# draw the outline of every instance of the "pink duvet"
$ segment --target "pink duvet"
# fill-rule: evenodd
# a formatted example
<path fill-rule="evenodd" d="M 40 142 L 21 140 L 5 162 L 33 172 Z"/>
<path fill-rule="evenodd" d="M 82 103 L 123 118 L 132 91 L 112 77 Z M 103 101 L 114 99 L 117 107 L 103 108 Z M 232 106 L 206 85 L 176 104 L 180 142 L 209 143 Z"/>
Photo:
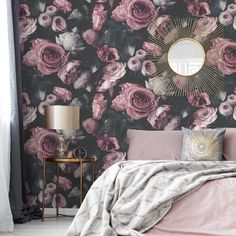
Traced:
<path fill-rule="evenodd" d="M 168 213 L 162 220 L 149 230 L 142 235 L 148 236 L 236 236 L 236 178 L 225 178 L 227 179 L 216 180 L 208 182 L 193 193 L 176 202 Z"/>

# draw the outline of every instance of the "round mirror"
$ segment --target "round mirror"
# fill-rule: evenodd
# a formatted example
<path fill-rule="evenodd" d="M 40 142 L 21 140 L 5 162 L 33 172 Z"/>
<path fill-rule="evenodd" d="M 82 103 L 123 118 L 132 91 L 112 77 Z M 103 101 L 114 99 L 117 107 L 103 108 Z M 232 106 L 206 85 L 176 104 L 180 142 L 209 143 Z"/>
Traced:
<path fill-rule="evenodd" d="M 205 59 L 205 53 L 204 49 L 201 44 L 197 41 L 193 39 L 189 38 L 184 38 L 175 42 L 170 48 L 168 52 L 168 61 L 169 65 L 173 71 L 177 74 L 184 76 L 190 76 L 200 71 L 204 63 Z"/>

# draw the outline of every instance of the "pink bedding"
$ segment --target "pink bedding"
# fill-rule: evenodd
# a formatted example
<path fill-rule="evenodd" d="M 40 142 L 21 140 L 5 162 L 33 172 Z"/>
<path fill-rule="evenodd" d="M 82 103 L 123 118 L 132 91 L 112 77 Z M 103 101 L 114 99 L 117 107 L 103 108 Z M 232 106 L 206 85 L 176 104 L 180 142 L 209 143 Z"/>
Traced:
<path fill-rule="evenodd" d="M 208 182 L 197 190 L 184 198 L 176 202 L 166 216 L 162 220 L 149 230 L 142 235 L 147 236 L 236 236 L 236 178 L 225 178 L 227 179 L 216 180 Z"/>

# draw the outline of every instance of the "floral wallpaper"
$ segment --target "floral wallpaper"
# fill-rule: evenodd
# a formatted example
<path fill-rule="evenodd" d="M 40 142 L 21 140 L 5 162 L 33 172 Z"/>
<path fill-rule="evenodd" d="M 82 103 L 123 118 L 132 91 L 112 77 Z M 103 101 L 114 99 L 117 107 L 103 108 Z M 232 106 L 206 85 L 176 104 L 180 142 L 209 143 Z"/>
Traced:
<path fill-rule="evenodd" d="M 88 155 L 96 160 L 96 176 L 100 175 L 104 170 L 114 163 L 125 159 L 128 146 L 126 139 L 126 132 L 128 128 L 152 130 L 170 130 L 179 129 L 183 126 L 193 129 L 236 126 L 236 20 L 236 1 L 215 0 L 95 0 L 20 0 L 19 19 L 20 42 L 22 65 L 24 138 L 25 142 L 24 146 L 27 169 L 26 173 L 27 205 L 32 206 L 42 204 L 42 159 L 57 156 L 58 132 L 44 129 L 44 106 L 52 104 L 64 104 L 79 105 L 81 109 L 81 130 L 63 133 L 69 140 L 68 147 L 69 151 L 78 146 L 83 146 L 87 149 Z M 162 22 L 171 17 L 193 17 L 197 19 L 208 17 L 208 26 L 212 28 L 214 23 L 223 24 L 225 31 L 224 38 L 217 38 L 213 40 L 209 58 L 211 63 L 218 67 L 224 75 L 225 89 L 219 94 L 211 96 L 204 92 L 195 91 L 186 97 L 156 96 L 148 86 L 149 77 L 153 69 L 147 55 L 154 52 L 159 53 L 158 48 L 148 41 L 148 34 L 153 24 L 166 25 Z M 59 207 L 77 207 L 79 200 L 79 171 L 78 166 L 61 164 L 59 170 Z M 55 207 L 55 169 L 52 165 L 48 170 L 48 174 L 45 200 L 48 207 Z M 89 189 L 91 177 L 89 166 L 84 165 L 84 186 L 85 192 Z"/>

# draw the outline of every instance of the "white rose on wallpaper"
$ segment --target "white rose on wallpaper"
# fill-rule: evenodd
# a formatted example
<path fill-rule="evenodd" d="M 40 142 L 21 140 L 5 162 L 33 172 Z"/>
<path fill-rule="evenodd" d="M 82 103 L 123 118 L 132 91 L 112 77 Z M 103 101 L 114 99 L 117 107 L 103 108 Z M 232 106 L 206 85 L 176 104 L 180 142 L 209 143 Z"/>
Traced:
<path fill-rule="evenodd" d="M 64 47 L 64 49 L 73 53 L 75 53 L 84 49 L 84 44 L 78 32 L 78 30 L 75 26 L 75 28 L 73 28 L 71 32 L 66 32 L 62 34 L 59 34 L 58 38 L 57 36 L 56 39 L 56 43 Z"/>

